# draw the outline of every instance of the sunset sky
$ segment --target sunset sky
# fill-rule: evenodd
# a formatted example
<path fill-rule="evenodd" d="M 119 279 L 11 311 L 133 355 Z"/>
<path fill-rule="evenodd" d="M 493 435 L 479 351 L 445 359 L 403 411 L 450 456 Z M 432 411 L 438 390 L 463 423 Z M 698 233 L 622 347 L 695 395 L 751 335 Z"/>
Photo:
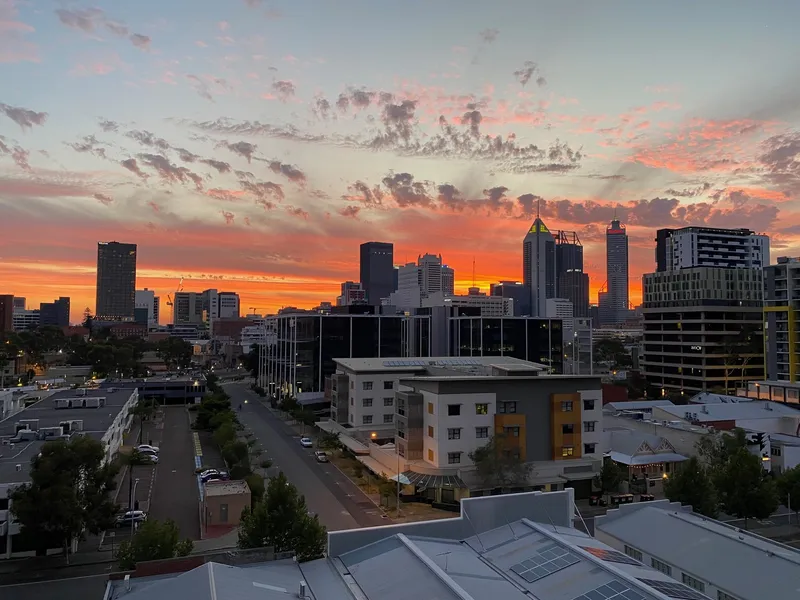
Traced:
<path fill-rule="evenodd" d="M 800 249 L 800 44 L 797 40 L 800 1 L 765 2 L 511 1 L 226 0 L 97 1 L 92 4 L 38 0 L 0 0 L 0 292 L 26 297 L 30 306 L 64 294 L 72 298 L 72 319 L 77 322 L 86 307 L 94 310 L 96 242 L 113 240 L 139 244 L 138 288 L 149 287 L 166 299 L 183 276 L 186 291 L 215 288 L 241 293 L 243 311 L 269 312 L 288 305 L 307 307 L 335 299 L 341 281 L 358 279 L 358 244 L 371 240 L 393 242 L 398 265 L 431 251 L 455 268 L 458 291 L 471 286 L 474 259 L 476 283 L 487 291 L 491 281 L 522 278 L 522 240 L 539 205 L 548 228 L 575 230 L 584 244 L 593 300 L 605 280 L 604 228 L 616 212 L 630 235 L 632 302 L 640 302 L 641 274 L 653 270 L 655 228 L 688 225 L 744 227 L 771 234 L 772 260 Z"/>

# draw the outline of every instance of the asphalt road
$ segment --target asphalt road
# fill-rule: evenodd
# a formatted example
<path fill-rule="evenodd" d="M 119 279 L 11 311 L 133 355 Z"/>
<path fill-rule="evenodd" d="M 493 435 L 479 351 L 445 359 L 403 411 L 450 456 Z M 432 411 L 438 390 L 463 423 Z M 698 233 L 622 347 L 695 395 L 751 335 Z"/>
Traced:
<path fill-rule="evenodd" d="M 156 481 L 151 499 L 148 518 L 163 521 L 170 518 L 178 525 L 181 537 L 196 540 L 200 538 L 199 501 L 194 459 L 194 444 L 185 406 L 165 406 L 164 411 L 164 427 L 162 435 Z"/>
<path fill-rule="evenodd" d="M 317 463 L 313 455 L 313 449 L 302 448 L 299 443 L 299 435 L 276 415 L 272 413 L 246 385 L 233 384 L 225 387 L 235 407 L 247 399 L 239 416 L 241 422 L 253 432 L 268 457 L 273 460 L 273 466 L 283 472 L 305 497 L 309 510 L 317 514 L 324 525 L 331 531 L 390 524 L 380 511 L 360 489 L 333 465 L 328 463 Z"/>

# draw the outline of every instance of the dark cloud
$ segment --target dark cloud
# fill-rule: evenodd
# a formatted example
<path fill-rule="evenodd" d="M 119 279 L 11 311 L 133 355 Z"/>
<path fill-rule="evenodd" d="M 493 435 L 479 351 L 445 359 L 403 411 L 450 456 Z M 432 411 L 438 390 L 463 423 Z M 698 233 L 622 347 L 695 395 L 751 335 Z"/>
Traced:
<path fill-rule="evenodd" d="M 465 201 L 459 190 L 453 184 L 442 184 L 437 187 L 437 202 L 446 209 L 453 211 L 460 211 L 464 209 Z"/>
<path fill-rule="evenodd" d="M 30 152 L 16 145 L 11 152 L 11 157 L 18 167 L 26 171 L 31 171 L 32 169 L 29 163 Z"/>
<path fill-rule="evenodd" d="M 413 176 L 408 173 L 397 173 L 389 175 L 382 180 L 383 185 L 399 207 L 403 208 L 415 206 L 424 207 L 431 207 L 435 204 L 433 200 L 429 195 L 429 189 L 431 185 L 429 182 L 415 181 Z"/>
<path fill-rule="evenodd" d="M 149 48 L 151 37 L 136 33 L 129 35 L 130 29 L 123 23 L 109 19 L 102 9 L 96 8 L 88 8 L 86 9 L 57 9 L 55 12 L 62 24 L 68 27 L 87 33 L 94 33 L 99 29 L 104 28 L 120 37 L 127 37 L 134 46 L 143 49 Z"/>
<path fill-rule="evenodd" d="M 192 152 L 186 149 L 178 147 L 173 147 L 172 150 L 174 150 L 182 161 L 192 163 L 199 159 L 200 157 Z"/>
<path fill-rule="evenodd" d="M 103 119 L 99 121 L 100 128 L 105 132 L 117 132 L 119 128 L 119 124 L 113 121 Z"/>
<path fill-rule="evenodd" d="M 248 163 L 252 162 L 253 156 L 257 149 L 257 146 L 248 142 L 242 141 L 233 143 L 222 141 L 217 144 L 216 147 L 223 147 L 234 153 L 247 159 Z"/>
<path fill-rule="evenodd" d="M 667 189 L 664 193 L 669 196 L 682 197 L 695 197 L 701 195 L 711 189 L 711 184 L 705 181 L 703 184 L 697 187 L 690 188 L 686 188 L 679 190 L 673 188 Z"/>
<path fill-rule="evenodd" d="M 247 180 L 240 180 L 239 183 L 242 189 L 256 197 L 256 203 L 262 205 L 266 209 L 271 209 L 276 206 L 271 200 L 273 199 L 279 202 L 283 201 L 285 197 L 282 187 L 278 184 L 271 182 L 255 182 Z"/>
<path fill-rule="evenodd" d="M 492 28 L 488 28 L 481 31 L 480 34 L 482 41 L 488 44 L 493 43 L 497 38 L 500 33 L 498 29 Z"/>
<path fill-rule="evenodd" d="M 538 63 L 531 61 L 525 61 L 523 67 L 515 71 L 514 70 L 514 75 L 521 85 L 524 86 L 529 82 L 532 77 L 538 70 Z"/>
<path fill-rule="evenodd" d="M 207 122 L 183 121 L 179 122 L 210 133 L 237 135 L 262 136 L 304 142 L 324 142 L 328 141 L 326 137 L 321 135 L 314 135 L 301 132 L 292 125 L 275 126 L 254 121 L 237 122 L 228 118 L 221 118 L 214 121 Z"/>
<path fill-rule="evenodd" d="M 226 211 L 222 210 L 221 213 L 227 225 L 232 225 L 234 222 L 235 216 L 233 213 Z"/>
<path fill-rule="evenodd" d="M 133 158 L 129 158 L 120 162 L 120 165 L 143 179 L 147 179 L 148 175 L 141 170 L 138 165 L 137 161 Z"/>
<path fill-rule="evenodd" d="M 531 217 L 536 214 L 542 202 L 545 202 L 542 197 L 531 193 L 527 193 L 517 197 L 517 202 L 522 212 L 522 216 Z"/>
<path fill-rule="evenodd" d="M 186 74 L 186 79 L 193 83 L 192 85 L 196 92 L 199 96 L 212 102 L 215 102 L 208 86 L 205 82 L 195 75 L 191 74 Z"/>
<path fill-rule="evenodd" d="M 201 190 L 203 187 L 203 180 L 201 176 L 194 173 L 185 167 L 179 167 L 171 163 L 167 158 L 162 155 L 157 155 L 145 153 L 137 155 L 142 164 L 152 168 L 164 182 L 171 184 L 178 183 L 185 183 L 190 179 L 195 185 L 196 189 Z"/>
<path fill-rule="evenodd" d="M 83 136 L 82 141 L 66 144 L 75 151 L 81 153 L 89 153 L 101 158 L 105 159 L 107 158 L 105 149 L 100 141 L 93 135 Z"/>
<path fill-rule="evenodd" d="M 286 80 L 277 80 L 272 83 L 272 88 L 280 99 L 285 102 L 295 95 L 296 89 L 295 85 L 292 81 Z"/>
<path fill-rule="evenodd" d="M 125 136 L 134 140 L 145 146 L 156 148 L 163 151 L 168 151 L 173 147 L 165 140 L 156 136 L 148 131 L 143 131 L 134 130 L 126 133 Z"/>
<path fill-rule="evenodd" d="M 307 220 L 310 216 L 308 212 L 301 208 L 297 207 L 289 206 L 285 206 L 285 211 L 294 216 Z"/>
<path fill-rule="evenodd" d="M 357 181 L 348 186 L 349 195 L 343 197 L 350 201 L 356 201 L 360 202 L 366 206 L 373 207 L 378 207 L 382 206 L 384 194 L 379 185 L 371 188 L 365 183 L 361 181 Z"/>
<path fill-rule="evenodd" d="M 786 133 L 770 137 L 761 144 L 761 153 L 758 157 L 758 161 L 764 170 L 764 178 L 770 183 L 789 195 L 794 197 L 800 194 L 800 131 L 791 131 Z"/>
<path fill-rule="evenodd" d="M 203 159 L 199 161 L 214 168 L 220 173 L 229 173 L 231 170 L 231 165 L 226 162 L 213 159 Z"/>
<path fill-rule="evenodd" d="M 279 161 L 269 161 L 269 167 L 272 172 L 285 176 L 288 179 L 293 182 L 301 185 L 306 182 L 306 177 L 305 173 L 295 166 L 293 165 L 282 163 Z"/>
<path fill-rule="evenodd" d="M 480 136 L 480 124 L 482 120 L 482 115 L 481 113 L 474 104 L 467 105 L 468 111 L 463 114 L 461 118 L 461 124 L 469 126 L 470 133 L 475 137 Z"/>
<path fill-rule="evenodd" d="M 109 196 L 104 194 L 99 193 L 95 193 L 93 196 L 94 198 L 103 204 L 107 206 L 113 203 L 113 199 Z"/>
<path fill-rule="evenodd" d="M 386 104 L 383 109 L 382 116 L 382 121 L 385 127 L 385 137 L 395 142 L 400 141 L 408 143 L 412 135 L 412 127 L 414 123 L 417 102 L 413 100 L 405 100 L 398 104 Z"/>
<path fill-rule="evenodd" d="M 331 106 L 330 102 L 325 98 L 321 96 L 317 96 L 314 100 L 312 110 L 317 117 L 321 119 L 326 120 L 330 116 Z"/>
<path fill-rule="evenodd" d="M 0 152 L 4 153 L 5 154 L 10 154 L 11 152 L 10 148 L 9 147 L 5 142 L 6 142 L 6 138 L 4 136 L 0 135 Z"/>
<path fill-rule="evenodd" d="M 149 49 L 151 41 L 150 37 L 142 34 L 134 33 L 129 38 L 132 44 L 136 47 L 145 50 Z"/>
<path fill-rule="evenodd" d="M 358 219 L 359 214 L 361 210 L 360 206 L 350 205 L 336 211 L 342 216 L 348 218 Z"/>
<path fill-rule="evenodd" d="M 48 117 L 48 113 L 44 112 L 37 112 L 26 108 L 11 106 L 6 104 L 0 103 L 0 113 L 2 113 L 19 125 L 23 130 L 30 129 L 35 125 L 44 125 Z"/>

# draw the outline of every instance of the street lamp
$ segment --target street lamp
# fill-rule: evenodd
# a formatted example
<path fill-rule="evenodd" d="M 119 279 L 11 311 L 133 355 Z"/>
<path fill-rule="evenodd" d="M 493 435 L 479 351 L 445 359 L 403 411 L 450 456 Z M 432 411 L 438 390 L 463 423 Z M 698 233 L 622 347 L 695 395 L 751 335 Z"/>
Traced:
<path fill-rule="evenodd" d="M 133 508 L 136 488 L 139 482 L 139 478 L 135 478 L 132 490 L 131 497 L 131 537 L 133 537 L 134 533 L 135 517 L 134 519 Z"/>

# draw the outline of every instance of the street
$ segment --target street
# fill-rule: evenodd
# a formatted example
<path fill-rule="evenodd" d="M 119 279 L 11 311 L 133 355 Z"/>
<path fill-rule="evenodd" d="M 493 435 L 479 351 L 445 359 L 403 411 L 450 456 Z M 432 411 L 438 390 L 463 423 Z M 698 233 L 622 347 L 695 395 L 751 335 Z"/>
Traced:
<path fill-rule="evenodd" d="M 266 455 L 273 463 L 305 497 L 308 509 L 319 516 L 320 521 L 331 531 L 389 524 L 375 504 L 351 481 L 331 463 L 317 463 L 313 455 L 314 449 L 300 447 L 298 434 L 262 403 L 261 399 L 244 384 L 225 385 L 235 408 L 241 403 L 244 407 L 239 415 L 240 421 L 254 433 Z M 246 398 L 249 402 L 244 404 Z"/>

